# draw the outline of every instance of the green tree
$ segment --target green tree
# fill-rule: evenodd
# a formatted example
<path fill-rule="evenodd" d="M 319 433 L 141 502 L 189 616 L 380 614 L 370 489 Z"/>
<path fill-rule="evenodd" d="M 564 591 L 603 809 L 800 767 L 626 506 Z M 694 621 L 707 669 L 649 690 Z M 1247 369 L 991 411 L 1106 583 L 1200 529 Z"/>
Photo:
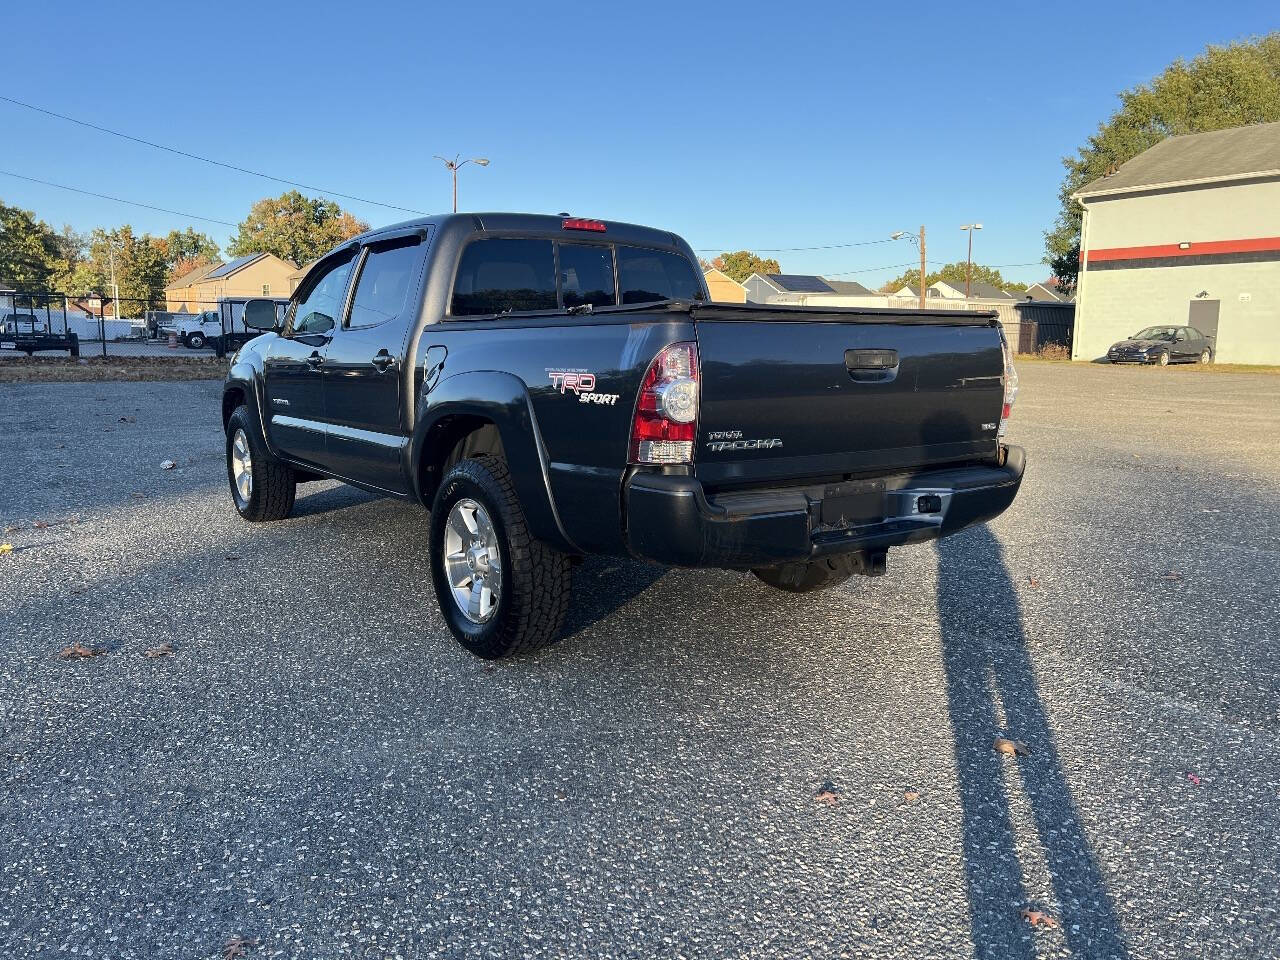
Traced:
<path fill-rule="evenodd" d="M 309 198 L 294 189 L 274 198 L 265 198 L 255 203 L 231 240 L 228 251 L 233 257 L 262 252 L 273 254 L 300 266 L 315 259 L 344 240 L 368 229 L 368 224 L 343 211 L 337 203 L 323 198 Z"/>
<path fill-rule="evenodd" d="M 86 256 L 70 275 L 67 285 L 68 292 L 77 295 L 96 293 L 111 294 L 112 266 L 121 300 L 118 316 L 138 315 L 145 309 L 163 307 L 164 287 L 170 278 L 170 265 L 166 240 L 145 234 L 137 237 L 129 224 L 111 230 L 95 229 L 89 239 Z"/>
<path fill-rule="evenodd" d="M 167 259 L 172 267 L 188 262 L 192 265 L 182 272 L 186 272 L 200 265 L 214 262 L 219 258 L 220 250 L 219 245 L 208 235 L 196 231 L 190 226 L 183 230 L 172 230 L 160 242 L 163 246 Z"/>
<path fill-rule="evenodd" d="M 47 224 L 36 218 L 33 212 L 0 202 L 0 277 L 20 289 L 53 289 L 57 279 L 68 272 L 69 267 L 60 238 Z"/>
<path fill-rule="evenodd" d="M 950 263 L 926 275 L 926 287 L 940 280 L 963 291 L 965 285 L 967 265 L 965 261 Z M 1026 283 L 1009 281 L 1002 277 L 998 269 L 973 263 L 971 276 L 973 283 L 988 283 L 1002 290 L 1026 290 Z M 904 286 L 919 287 L 919 269 L 908 269 L 903 274 L 889 281 L 880 288 L 882 292 L 895 292 Z"/>
<path fill-rule="evenodd" d="M 1066 174 L 1059 192 L 1061 208 L 1053 228 L 1046 232 L 1046 257 L 1060 283 L 1074 290 L 1079 265 L 1081 210 L 1071 194 L 1167 137 L 1280 120 L 1280 31 L 1265 36 L 1223 46 L 1212 46 L 1189 62 L 1178 59 L 1150 82 L 1120 93 L 1121 108 L 1093 134 L 1074 156 L 1063 158 Z"/>
<path fill-rule="evenodd" d="M 777 259 L 764 259 L 746 249 L 734 252 L 725 252 L 711 261 L 711 266 L 723 272 L 738 283 L 743 283 L 752 273 L 775 274 L 782 272 Z"/>

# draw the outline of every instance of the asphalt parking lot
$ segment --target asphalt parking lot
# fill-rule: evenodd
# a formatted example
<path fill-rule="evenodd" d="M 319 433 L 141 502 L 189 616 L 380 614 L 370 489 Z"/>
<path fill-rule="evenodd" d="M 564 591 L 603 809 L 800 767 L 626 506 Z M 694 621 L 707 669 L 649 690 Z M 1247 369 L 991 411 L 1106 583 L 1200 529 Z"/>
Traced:
<path fill-rule="evenodd" d="M 0 510 L 13 551 L 0 557 L 0 741 L 0 949 L 11 957 L 217 958 L 237 935 L 249 957 L 1274 957 L 1280 942 L 1280 376 L 1026 363 L 1010 439 L 1028 448 L 1029 472 L 1015 507 L 988 527 L 890 554 L 889 575 L 802 598 L 775 593 L 746 574 L 673 570 L 598 558 L 579 566 L 567 638 L 532 658 L 487 666 L 448 637 L 429 589 L 423 511 L 333 484 L 304 486 L 293 519 L 255 528 L 239 521 L 226 491 L 216 383 L 0 385 Z M 105 653 L 64 661 L 56 654 L 74 640 Z M 1026 743 L 1027 755 L 997 754 L 995 736 Z"/>

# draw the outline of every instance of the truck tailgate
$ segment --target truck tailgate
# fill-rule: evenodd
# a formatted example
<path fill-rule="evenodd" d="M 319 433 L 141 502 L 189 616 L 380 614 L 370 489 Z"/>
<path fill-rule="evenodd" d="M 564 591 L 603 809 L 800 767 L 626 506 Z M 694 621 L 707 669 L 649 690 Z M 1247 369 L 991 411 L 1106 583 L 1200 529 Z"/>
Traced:
<path fill-rule="evenodd" d="M 994 457 L 1003 398 L 1001 334 L 990 315 L 953 314 L 954 322 L 928 314 L 785 310 L 772 313 L 758 308 L 712 309 L 695 316 L 702 384 L 695 471 L 702 483 L 714 488 L 845 475 L 871 475 L 947 462 Z"/>

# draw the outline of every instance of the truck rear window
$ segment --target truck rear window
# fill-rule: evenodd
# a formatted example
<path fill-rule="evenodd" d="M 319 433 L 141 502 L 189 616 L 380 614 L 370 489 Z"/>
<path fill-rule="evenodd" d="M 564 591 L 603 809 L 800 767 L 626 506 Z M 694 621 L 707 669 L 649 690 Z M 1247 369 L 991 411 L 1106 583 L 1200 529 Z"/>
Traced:
<path fill-rule="evenodd" d="M 557 289 L 552 241 L 548 239 L 497 239 L 478 239 L 464 250 L 456 276 L 450 312 L 456 316 L 488 315 L 519 311 L 557 310 Z"/>
<path fill-rule="evenodd" d="M 695 299 L 701 288 L 690 263 L 684 256 L 669 252 L 635 247 L 619 246 L 617 252 L 619 287 L 622 304 L 638 304 L 673 299 Z"/>

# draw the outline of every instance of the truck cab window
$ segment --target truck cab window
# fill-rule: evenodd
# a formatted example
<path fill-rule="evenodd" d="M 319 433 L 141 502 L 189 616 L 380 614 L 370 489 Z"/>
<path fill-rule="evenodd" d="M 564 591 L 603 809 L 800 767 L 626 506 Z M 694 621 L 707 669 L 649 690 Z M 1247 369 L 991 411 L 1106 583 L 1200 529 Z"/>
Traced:
<path fill-rule="evenodd" d="M 638 304 L 673 299 L 693 300 L 701 294 L 701 287 L 690 262 L 682 255 L 664 251 L 618 245 L 617 254 L 620 293 L 622 304 Z"/>
<path fill-rule="evenodd" d="M 411 282 L 416 274 L 422 248 L 417 242 L 378 248 L 370 250 L 359 273 L 347 326 L 354 328 L 375 326 L 400 315 L 404 308 Z"/>
<path fill-rule="evenodd" d="M 293 314 L 293 318 L 286 336 L 293 336 L 328 333 L 335 326 L 337 316 L 341 310 L 352 262 L 350 256 L 331 265 L 320 277 L 304 298 L 299 301 Z"/>
<path fill-rule="evenodd" d="M 589 304 L 594 307 L 615 305 L 615 288 L 612 250 L 610 246 L 561 243 L 559 247 L 559 264 L 563 306 L 567 308 Z"/>
<path fill-rule="evenodd" d="M 455 316 L 472 316 L 557 309 L 556 281 L 552 241 L 547 239 L 498 239 L 480 239 L 470 244 L 462 255 L 454 285 L 450 313 Z"/>

